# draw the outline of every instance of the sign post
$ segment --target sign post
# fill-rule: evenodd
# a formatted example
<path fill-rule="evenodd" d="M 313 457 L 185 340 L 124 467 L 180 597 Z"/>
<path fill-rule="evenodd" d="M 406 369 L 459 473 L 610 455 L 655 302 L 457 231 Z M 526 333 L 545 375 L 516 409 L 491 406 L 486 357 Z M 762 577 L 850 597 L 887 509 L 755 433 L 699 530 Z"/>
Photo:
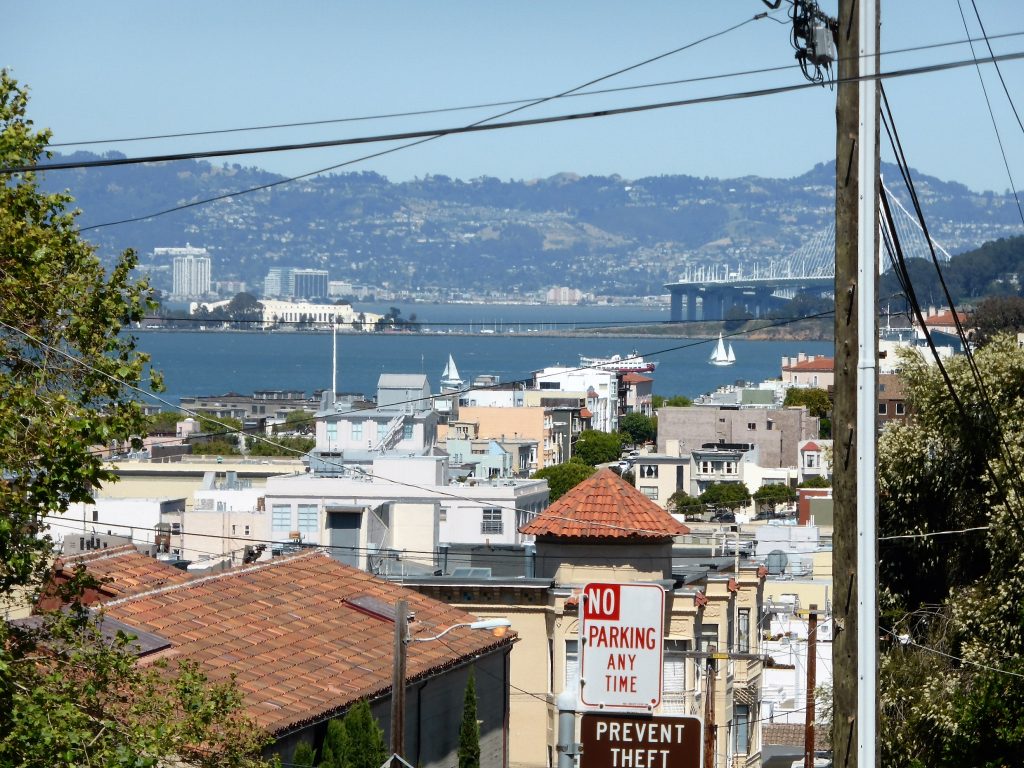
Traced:
<path fill-rule="evenodd" d="M 664 588 L 659 584 L 591 583 L 583 589 L 583 620 L 580 625 L 581 672 L 580 702 L 584 710 L 613 710 L 621 712 L 651 713 L 661 702 L 662 681 L 664 610 Z"/>

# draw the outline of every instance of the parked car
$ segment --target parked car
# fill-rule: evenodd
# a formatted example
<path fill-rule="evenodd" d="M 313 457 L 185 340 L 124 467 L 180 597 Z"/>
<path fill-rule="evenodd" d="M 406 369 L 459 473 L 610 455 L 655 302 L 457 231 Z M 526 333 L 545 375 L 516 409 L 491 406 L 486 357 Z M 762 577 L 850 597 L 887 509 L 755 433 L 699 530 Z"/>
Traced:
<path fill-rule="evenodd" d="M 734 523 L 736 522 L 735 514 L 733 512 L 726 510 L 719 510 L 716 514 L 711 517 L 711 522 Z"/>

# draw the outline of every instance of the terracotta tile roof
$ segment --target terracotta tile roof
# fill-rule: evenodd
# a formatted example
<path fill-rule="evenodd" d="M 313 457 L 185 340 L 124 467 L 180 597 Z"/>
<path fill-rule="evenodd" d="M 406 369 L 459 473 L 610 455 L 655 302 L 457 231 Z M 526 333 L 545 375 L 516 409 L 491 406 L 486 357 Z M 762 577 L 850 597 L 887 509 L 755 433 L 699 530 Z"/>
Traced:
<path fill-rule="evenodd" d="M 602 469 L 584 480 L 553 503 L 536 518 L 520 528 L 521 533 L 543 537 L 555 537 L 565 539 L 622 539 L 667 540 L 677 535 L 688 533 L 689 529 L 631 485 L 609 469 Z"/>
<path fill-rule="evenodd" d="M 944 327 L 955 328 L 954 316 L 952 311 L 948 309 L 943 309 L 925 317 L 925 325 L 931 327 L 935 326 Z M 962 325 L 968 324 L 968 314 L 959 311 L 957 315 Z"/>
<path fill-rule="evenodd" d="M 817 356 L 816 358 L 803 360 L 782 367 L 782 371 L 795 372 L 801 372 L 805 371 L 810 372 L 832 372 L 834 369 L 834 357 Z"/>
<path fill-rule="evenodd" d="M 621 380 L 625 383 L 630 384 L 653 382 L 653 378 L 634 372 L 630 372 L 622 376 Z"/>
<path fill-rule="evenodd" d="M 805 728 L 804 724 L 775 724 L 765 723 L 762 727 L 762 741 L 765 746 L 786 746 L 803 747 Z M 815 750 L 826 750 L 831 748 L 830 734 L 827 728 L 815 727 Z"/>
<path fill-rule="evenodd" d="M 399 599 L 405 599 L 416 620 L 409 625 L 413 635 L 431 636 L 452 625 L 474 620 L 468 613 L 335 561 L 321 552 L 306 552 L 159 589 L 106 604 L 106 615 L 172 641 L 172 655 L 196 660 L 213 680 L 224 681 L 234 674 L 250 715 L 273 735 L 333 716 L 361 698 L 381 696 L 390 690 L 394 623 L 385 613 Z M 446 635 L 443 642 L 410 643 L 407 662 L 408 681 L 429 676 L 472 656 L 512 644 L 515 634 L 496 639 L 490 632 L 459 629 Z M 366 606 L 380 605 L 384 611 L 367 610 Z"/>
<path fill-rule="evenodd" d="M 86 591 L 82 598 L 85 604 L 101 602 L 169 585 L 182 583 L 191 579 L 191 574 L 141 553 L 131 543 L 119 546 L 62 557 L 56 561 L 50 577 L 51 583 L 37 603 L 38 610 L 55 610 L 62 603 L 55 595 L 53 588 L 69 580 L 79 564 L 83 565 L 89 574 L 102 582 L 98 589 Z"/>
<path fill-rule="evenodd" d="M 592 418 L 593 414 L 588 408 L 585 407 L 580 409 L 580 418 L 587 419 Z"/>
<path fill-rule="evenodd" d="M 807 443 L 801 448 L 801 452 L 817 452 L 821 450 L 818 444 L 812 441 Z"/>

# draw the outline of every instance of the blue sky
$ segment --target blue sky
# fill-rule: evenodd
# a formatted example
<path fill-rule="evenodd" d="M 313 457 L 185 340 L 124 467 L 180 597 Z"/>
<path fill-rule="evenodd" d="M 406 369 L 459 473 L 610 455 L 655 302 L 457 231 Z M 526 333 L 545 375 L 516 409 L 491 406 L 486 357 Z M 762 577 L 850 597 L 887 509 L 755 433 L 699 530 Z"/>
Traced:
<path fill-rule="evenodd" d="M 736 25 L 768 9 L 758 0 L 608 2 L 604 0 L 494 3 L 454 1 L 294 2 L 179 0 L 173 3 L 114 0 L 100 3 L 5 3 L 6 34 L 0 62 L 31 88 L 31 118 L 54 131 L 54 143 L 375 115 L 552 95 Z M 817 88 L 797 93 L 468 136 L 449 137 L 352 166 L 400 180 L 430 174 L 527 179 L 568 172 L 636 177 L 662 174 L 795 176 L 834 156 L 834 91 Z M 920 171 L 982 190 L 1005 191 L 1009 183 L 975 69 L 971 67 L 890 81 L 886 86 L 910 162 Z M 793 65 L 788 25 L 763 19 L 594 87 L 621 87 Z M 135 155 L 308 141 L 464 125 L 502 110 L 493 108 L 320 126 L 82 147 Z M 516 113 L 517 119 L 753 90 L 801 82 L 798 70 L 788 70 L 554 101 Z M 882 51 L 962 40 L 966 36 L 956 0 L 882 0 Z M 341 148 L 250 156 L 237 161 L 286 174 L 300 174 L 367 154 L 367 147 Z M 983 72 L 1016 185 L 1024 186 L 1024 136 L 990 64 Z M 1017 0 L 975 0 L 989 35 L 1024 32 L 1024 6 Z M 883 70 L 971 58 L 966 44 L 883 58 Z M 1000 65 L 1024 118 L 1024 60 Z M 1024 34 L 992 41 L 997 54 L 1024 51 Z M 978 29 L 969 0 L 961 0 L 973 30 Z M 836 0 L 825 0 L 823 9 L 834 14 Z"/>

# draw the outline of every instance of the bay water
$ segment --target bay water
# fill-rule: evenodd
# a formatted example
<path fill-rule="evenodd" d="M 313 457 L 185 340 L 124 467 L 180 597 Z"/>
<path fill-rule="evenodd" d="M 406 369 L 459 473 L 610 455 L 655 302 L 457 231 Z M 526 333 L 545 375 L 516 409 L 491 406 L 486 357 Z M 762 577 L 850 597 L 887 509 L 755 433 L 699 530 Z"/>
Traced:
<path fill-rule="evenodd" d="M 690 339 L 636 335 L 605 337 L 550 335 L 606 325 L 652 324 L 666 321 L 668 309 L 641 307 L 558 307 L 527 305 L 395 304 L 407 320 L 414 313 L 423 333 L 338 333 L 338 391 L 374 395 L 381 373 L 424 373 L 435 392 L 450 353 L 466 381 L 483 374 L 497 375 L 502 382 L 529 380 L 532 372 L 551 365 L 578 366 L 580 355 L 599 357 L 636 352 L 659 363 L 653 375 L 655 394 L 692 397 L 740 381 L 756 382 L 780 376 L 781 357 L 800 353 L 832 355 L 832 341 L 749 341 L 738 335 L 730 339 L 738 361 L 729 367 L 711 366 L 708 359 L 717 339 Z M 332 336 L 331 332 L 181 331 L 139 331 L 139 347 L 152 356 L 152 366 L 163 373 L 166 389 L 159 397 L 177 407 L 180 397 L 271 389 L 299 389 L 308 393 L 331 386 Z M 390 306 L 356 304 L 360 311 L 386 311 Z"/>

